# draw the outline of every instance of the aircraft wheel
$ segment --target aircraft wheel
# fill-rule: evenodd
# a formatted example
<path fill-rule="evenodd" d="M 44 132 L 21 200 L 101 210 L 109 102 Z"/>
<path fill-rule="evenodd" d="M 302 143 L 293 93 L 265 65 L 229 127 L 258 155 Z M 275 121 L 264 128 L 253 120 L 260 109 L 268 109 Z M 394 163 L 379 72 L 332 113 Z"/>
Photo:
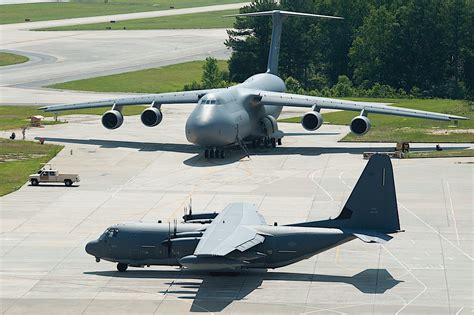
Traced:
<path fill-rule="evenodd" d="M 271 145 L 273 148 L 276 147 L 276 139 L 275 138 L 271 138 Z"/>
<path fill-rule="evenodd" d="M 117 266 L 117 270 L 120 272 L 125 272 L 127 270 L 128 266 L 127 264 L 122 263 L 118 263 Z"/>
<path fill-rule="evenodd" d="M 30 181 L 32 186 L 37 186 L 39 183 L 37 179 L 33 179 Z"/>
<path fill-rule="evenodd" d="M 226 151 L 222 150 L 220 152 L 220 158 L 223 159 L 225 158 L 225 152 Z"/>
<path fill-rule="evenodd" d="M 282 143 L 282 139 L 280 137 L 277 142 L 279 146 L 280 145 L 281 147 Z"/>
<path fill-rule="evenodd" d="M 214 158 L 214 152 L 215 154 L 214 150 L 210 150 L 209 154 L 210 152 L 209 156 L 211 159 Z"/>
<path fill-rule="evenodd" d="M 210 158 L 209 157 L 209 150 L 206 149 L 204 153 L 206 159 Z"/>

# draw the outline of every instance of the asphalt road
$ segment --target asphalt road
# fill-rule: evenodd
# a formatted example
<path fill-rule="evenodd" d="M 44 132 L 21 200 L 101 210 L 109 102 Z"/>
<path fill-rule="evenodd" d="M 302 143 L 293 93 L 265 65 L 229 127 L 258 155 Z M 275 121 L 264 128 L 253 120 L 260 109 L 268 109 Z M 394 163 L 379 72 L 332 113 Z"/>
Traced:
<path fill-rule="evenodd" d="M 227 35 L 225 29 L 193 30 L 91 31 L 61 31 L 47 32 L 31 31 L 36 28 L 103 22 L 113 20 L 122 20 L 224 10 L 241 7 L 243 3 L 180 9 L 60 20 L 0 25 L 0 50 L 23 54 L 31 58 L 30 62 L 0 68 L 0 104 L 10 105 L 33 104 L 37 105 L 88 101 L 113 97 L 118 94 L 104 93 L 86 93 L 50 90 L 41 87 L 50 84 L 155 67 L 195 60 L 201 60 L 208 56 L 224 59 L 231 54 L 224 44 Z"/>

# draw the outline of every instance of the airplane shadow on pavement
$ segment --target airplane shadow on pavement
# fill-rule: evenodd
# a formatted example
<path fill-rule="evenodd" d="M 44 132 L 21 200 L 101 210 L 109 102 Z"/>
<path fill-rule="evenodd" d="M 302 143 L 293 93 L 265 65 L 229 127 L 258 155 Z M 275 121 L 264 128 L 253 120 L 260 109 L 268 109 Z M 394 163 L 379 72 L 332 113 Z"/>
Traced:
<path fill-rule="evenodd" d="M 218 312 L 223 310 L 234 301 L 242 300 L 255 290 L 260 288 L 264 281 L 279 281 L 325 283 L 343 283 L 352 285 L 365 294 L 382 294 L 404 281 L 397 280 L 385 269 L 367 269 L 352 276 L 323 275 L 259 270 L 247 270 L 235 276 L 224 275 L 220 276 L 213 276 L 205 273 L 182 270 L 138 270 L 130 269 L 126 272 L 122 273 L 115 271 L 104 271 L 84 272 L 84 274 L 108 277 L 125 278 L 160 279 L 171 279 L 165 284 L 169 287 L 159 293 L 170 295 L 179 299 L 194 300 L 189 311 L 194 312 Z"/>
<path fill-rule="evenodd" d="M 96 145 L 102 148 L 128 148 L 151 152 L 157 151 L 195 154 L 194 156 L 182 162 L 188 166 L 199 167 L 210 167 L 235 163 L 241 159 L 246 158 L 246 154 L 241 149 L 237 148 L 230 150 L 225 159 L 204 159 L 203 149 L 198 146 L 191 144 L 167 143 L 158 143 L 111 140 L 92 139 L 56 138 L 44 137 L 45 141 L 90 145 Z M 284 145 L 274 148 L 249 148 L 250 156 L 267 155 L 292 155 L 315 156 L 323 154 L 361 154 L 365 152 L 392 152 L 395 147 L 391 144 L 386 144 L 379 146 L 357 147 L 286 147 Z M 412 148 L 411 151 L 419 151 L 434 150 L 436 146 L 430 145 L 426 147 Z M 465 146 L 463 147 L 449 147 L 448 150 L 457 150 L 469 148 Z M 39 137 L 34 138 L 39 140 Z"/>

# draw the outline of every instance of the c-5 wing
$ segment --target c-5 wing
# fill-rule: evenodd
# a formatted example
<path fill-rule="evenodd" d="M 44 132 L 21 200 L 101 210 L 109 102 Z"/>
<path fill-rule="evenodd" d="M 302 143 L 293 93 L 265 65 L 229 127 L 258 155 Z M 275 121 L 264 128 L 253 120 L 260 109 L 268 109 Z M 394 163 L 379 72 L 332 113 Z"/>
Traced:
<path fill-rule="evenodd" d="M 258 213 L 256 208 L 252 205 L 244 203 L 234 203 L 228 205 L 212 222 L 204 233 L 195 250 L 194 256 L 224 256 L 235 250 L 244 251 L 263 242 L 265 238 L 252 228 L 252 226 L 266 224 L 262 216 Z"/>
<path fill-rule="evenodd" d="M 356 111 L 368 113 L 372 113 L 392 115 L 439 120 L 445 121 L 454 120 L 467 120 L 468 118 L 460 116 L 423 111 L 390 106 L 367 102 L 359 102 L 319 97 L 285 93 L 275 92 L 260 91 L 255 94 L 263 105 L 293 106 L 294 107 L 307 107 L 312 108 L 313 106 L 317 109 L 331 109 Z"/>
<path fill-rule="evenodd" d="M 197 103 L 200 98 L 211 91 L 215 91 L 220 89 L 213 89 L 211 90 L 201 90 L 178 92 L 143 95 L 133 97 L 114 99 L 92 102 L 88 102 L 72 104 L 64 104 L 40 107 L 40 109 L 49 112 L 54 112 L 68 110 L 72 110 L 90 108 L 109 107 L 114 106 L 120 106 L 139 105 L 155 103 L 156 105 L 163 104 Z"/>

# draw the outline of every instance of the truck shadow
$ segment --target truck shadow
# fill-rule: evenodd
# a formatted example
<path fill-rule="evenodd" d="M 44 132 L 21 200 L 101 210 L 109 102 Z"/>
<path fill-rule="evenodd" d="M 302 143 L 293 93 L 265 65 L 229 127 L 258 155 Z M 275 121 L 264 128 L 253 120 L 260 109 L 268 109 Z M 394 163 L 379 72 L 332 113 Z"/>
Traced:
<path fill-rule="evenodd" d="M 329 283 L 342 283 L 354 286 L 361 292 L 365 294 L 382 294 L 404 281 L 397 280 L 385 269 L 367 269 L 352 276 L 325 275 L 258 270 L 246 270 L 236 276 L 223 275 L 219 276 L 212 276 L 207 273 L 201 273 L 182 270 L 128 270 L 127 272 L 121 273 L 114 271 L 102 271 L 84 272 L 84 274 L 108 277 L 123 278 L 158 279 L 167 279 L 171 281 L 165 283 L 168 289 L 158 292 L 181 299 L 194 300 L 189 311 L 194 312 L 218 312 L 223 310 L 234 301 L 242 300 L 255 290 L 260 288 L 264 281 L 271 281 L 280 282 L 283 287 L 287 285 L 281 281 L 298 282 Z"/>
<path fill-rule="evenodd" d="M 48 184 L 40 183 L 39 185 L 35 186 L 30 183 L 28 186 L 35 187 L 56 187 L 61 188 L 59 187 L 66 188 L 77 188 L 81 186 L 77 184 L 73 184 L 70 186 L 65 186 L 65 185 L 61 183 L 55 184 Z"/>

